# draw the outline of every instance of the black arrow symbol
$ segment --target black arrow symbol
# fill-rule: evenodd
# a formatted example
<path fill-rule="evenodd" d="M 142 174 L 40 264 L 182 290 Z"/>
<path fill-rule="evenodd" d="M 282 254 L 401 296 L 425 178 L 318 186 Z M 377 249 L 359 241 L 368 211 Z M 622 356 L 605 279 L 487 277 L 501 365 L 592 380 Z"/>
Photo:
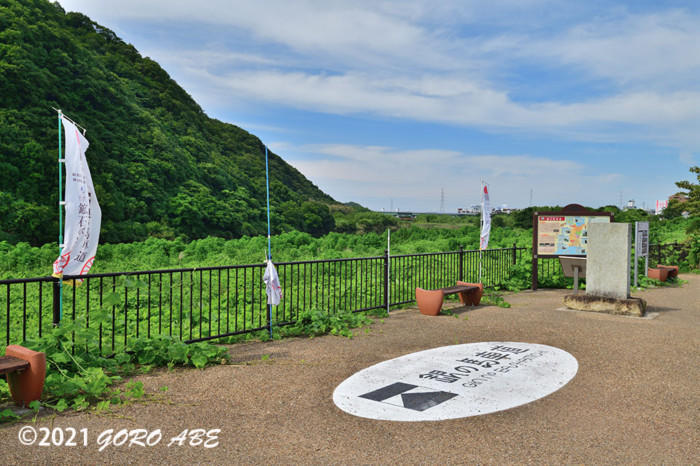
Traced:
<path fill-rule="evenodd" d="M 438 405 L 458 395 L 456 394 L 443 391 L 436 392 L 412 393 L 401 395 L 404 406 L 406 408 L 418 411 L 424 411 L 430 408 Z"/>

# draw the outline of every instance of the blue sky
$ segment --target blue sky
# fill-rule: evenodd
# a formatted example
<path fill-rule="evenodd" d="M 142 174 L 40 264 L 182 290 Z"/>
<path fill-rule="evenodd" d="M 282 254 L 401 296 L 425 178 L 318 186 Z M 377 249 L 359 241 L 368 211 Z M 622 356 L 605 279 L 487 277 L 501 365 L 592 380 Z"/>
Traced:
<path fill-rule="evenodd" d="M 443 190 L 445 212 L 479 203 L 481 178 L 488 182 L 492 206 L 525 207 L 535 205 L 579 203 L 595 207 L 634 200 L 637 206 L 649 207 L 679 190 L 673 182 L 692 178 L 688 169 L 700 161 L 700 1 L 561 1 L 557 0 L 367 1 L 228 1 L 122 0 L 118 1 L 58 0 L 67 11 L 79 11 L 112 30 L 146 56 L 156 60 L 211 116 L 240 126 L 261 138 L 269 147 L 339 202 L 354 201 L 376 210 L 440 211 Z"/>

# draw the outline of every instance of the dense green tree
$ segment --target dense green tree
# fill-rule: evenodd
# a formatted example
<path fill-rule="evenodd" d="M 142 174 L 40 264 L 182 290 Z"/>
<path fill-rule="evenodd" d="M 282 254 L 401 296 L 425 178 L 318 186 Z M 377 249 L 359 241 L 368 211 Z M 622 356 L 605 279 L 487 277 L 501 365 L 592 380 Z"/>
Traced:
<path fill-rule="evenodd" d="M 694 183 L 690 181 L 680 181 L 675 183 L 680 189 L 686 190 L 685 194 L 687 198 L 687 202 L 684 206 L 685 210 L 692 216 L 696 216 L 700 215 L 700 166 L 694 166 L 689 169 L 690 173 L 695 173 L 697 178 L 698 183 Z"/>
<path fill-rule="evenodd" d="M 669 218 L 680 216 L 683 212 L 687 212 L 689 216 L 693 218 L 691 223 L 688 227 L 688 233 L 700 233 L 700 166 L 692 166 L 689 170 L 697 175 L 697 179 L 698 183 L 694 183 L 690 181 L 683 180 L 675 183 L 678 187 L 686 191 L 682 193 L 687 197 L 687 201 L 683 202 L 675 199 L 670 200 L 667 207 L 664 211 L 664 217 Z"/>
<path fill-rule="evenodd" d="M 562 208 L 558 206 L 533 206 L 515 212 L 512 214 L 513 218 L 513 226 L 521 228 L 532 228 L 533 224 L 532 224 L 534 212 L 558 211 Z"/>
<path fill-rule="evenodd" d="M 90 145 L 87 156 L 103 216 L 101 239 L 104 243 L 140 240 L 148 236 L 198 238 L 211 235 L 227 238 L 266 233 L 266 203 L 264 146 L 259 139 L 239 127 L 209 118 L 200 107 L 155 61 L 141 56 L 133 46 L 124 42 L 113 32 L 78 13 L 65 13 L 59 5 L 45 0 L 0 0 L 0 201 L 0 240 L 23 241 L 38 244 L 54 241 L 58 235 L 58 190 L 57 181 L 58 123 L 52 107 L 61 109 L 86 129 Z M 334 228 L 327 204 L 335 202 L 274 153 L 269 152 L 270 192 L 272 212 L 282 213 L 282 203 L 299 212 L 299 218 L 275 218 L 283 232 L 293 228 L 319 235 Z"/>
<path fill-rule="evenodd" d="M 609 212 L 613 214 L 616 219 L 619 213 L 623 211 L 618 207 L 614 205 L 607 205 L 599 209 L 606 212 Z"/>
<path fill-rule="evenodd" d="M 503 215 L 494 215 L 492 218 L 492 225 L 497 228 L 504 227 L 506 224 L 506 217 Z"/>
<path fill-rule="evenodd" d="M 632 223 L 638 221 L 649 221 L 649 214 L 645 211 L 641 209 L 627 209 L 629 210 L 618 211 L 618 213 L 614 214 L 614 221 L 619 222 Z"/>

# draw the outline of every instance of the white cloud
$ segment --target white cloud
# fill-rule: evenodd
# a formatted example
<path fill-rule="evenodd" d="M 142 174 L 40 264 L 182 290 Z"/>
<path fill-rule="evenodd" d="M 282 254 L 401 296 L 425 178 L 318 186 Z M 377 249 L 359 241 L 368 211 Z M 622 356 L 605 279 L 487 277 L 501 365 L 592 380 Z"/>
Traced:
<path fill-rule="evenodd" d="M 396 14 L 399 4 L 394 4 L 395 9 L 377 8 L 373 2 L 306 1 L 267 0 L 263 2 L 210 0 L 197 3 L 182 1 L 160 1 L 120 0 L 119 9 L 106 4 L 80 0 L 61 0 L 61 4 L 68 10 L 74 9 L 87 12 L 105 20 L 116 21 L 124 19 L 150 21 L 173 21 L 226 27 L 245 33 L 250 41 L 282 46 L 299 53 L 323 56 L 326 62 L 333 56 L 336 66 L 350 59 L 355 63 L 361 62 L 406 61 L 413 63 L 419 60 L 427 63 L 449 65 L 451 57 L 440 55 L 439 45 L 429 30 Z"/>
<path fill-rule="evenodd" d="M 447 211 L 455 211 L 457 207 L 466 207 L 479 202 L 481 178 L 490 184 L 491 200 L 494 205 L 506 203 L 514 207 L 527 207 L 531 188 L 538 200 L 564 205 L 591 198 L 590 186 L 604 186 L 594 195 L 599 205 L 612 203 L 611 199 L 616 199 L 618 187 L 625 177 L 614 173 L 590 173 L 580 162 L 525 155 L 473 155 L 439 149 L 405 150 L 380 146 L 360 146 L 341 144 L 295 147 L 285 142 L 285 147 L 291 155 L 287 160 L 322 189 L 341 202 L 365 198 L 367 206 L 374 209 L 389 209 L 392 199 L 395 207 L 423 211 L 439 211 L 442 188 L 445 193 Z M 313 156 L 294 157 L 295 153 L 313 154 Z"/>
<path fill-rule="evenodd" d="M 679 85 L 691 84 L 700 69 L 700 17 L 681 10 L 674 10 L 651 14 L 629 16 L 619 19 L 601 19 L 575 26 L 560 37 L 530 44 L 522 53 L 536 58 L 552 57 L 562 64 L 575 66 L 581 72 L 612 79 L 621 85 L 640 85 L 668 90 Z"/>
<path fill-rule="evenodd" d="M 513 101 L 507 93 L 482 86 L 466 77 L 426 75 L 415 78 L 405 77 L 382 77 L 356 73 L 332 75 L 268 70 L 234 72 L 224 76 L 217 76 L 200 69 L 192 71 L 201 80 L 224 95 L 231 94 L 241 98 L 285 105 L 293 108 L 345 115 L 352 114 L 371 114 L 411 120 L 445 123 L 499 129 L 535 130 L 582 139 L 604 135 L 603 140 L 653 140 L 658 142 L 696 146 L 699 141 L 697 129 L 700 122 L 700 92 L 677 92 L 665 93 L 643 92 L 623 93 L 609 97 L 569 104 L 554 102 L 524 104 Z M 636 125 L 634 131 L 622 131 L 611 124 Z"/>
<path fill-rule="evenodd" d="M 438 211 L 443 187 L 449 211 L 479 202 L 479 179 L 490 181 L 493 205 L 527 206 L 532 188 L 535 203 L 588 203 L 593 206 L 617 203 L 622 190 L 627 198 L 663 200 L 686 173 L 658 174 L 679 161 L 692 166 L 700 149 L 700 18 L 696 7 L 671 10 L 662 5 L 645 9 L 633 5 L 545 0 L 505 0 L 486 4 L 482 0 L 432 1 L 246 1 L 121 0 L 117 9 L 112 2 L 61 0 L 65 9 L 77 9 L 118 32 L 122 23 L 147 31 L 157 28 L 158 34 L 143 33 L 135 38 L 142 53 L 156 59 L 210 113 L 225 115 L 234 123 L 263 132 L 264 139 L 283 138 L 297 141 L 268 144 L 321 188 L 340 201 L 359 201 L 372 208 L 389 208 L 390 198 L 398 208 Z M 460 126 L 500 135 L 517 134 L 519 141 L 532 137 L 538 141 L 518 155 L 497 154 L 499 148 L 480 155 L 431 148 L 415 150 L 381 146 L 354 132 L 350 144 L 312 145 L 316 141 L 328 141 L 321 130 L 300 132 L 306 146 L 283 128 L 283 117 L 264 122 L 268 114 L 262 108 L 284 114 L 284 108 L 338 115 L 365 116 L 444 124 L 460 132 Z M 634 176 L 621 168 L 595 169 L 583 158 L 575 161 L 537 155 L 538 147 L 550 140 L 639 144 L 649 144 Z M 642 175 L 643 168 L 659 162 L 655 153 L 680 154 L 664 160 L 664 168 Z M 187 42 L 172 46 L 168 37 L 187 35 Z M 620 167 L 612 149 L 610 167 Z M 256 127 L 242 121 L 258 121 Z"/>
<path fill-rule="evenodd" d="M 188 49 L 171 50 L 154 41 L 144 49 L 170 71 L 206 108 L 229 107 L 259 102 L 333 114 L 372 114 L 387 117 L 468 126 L 497 131 L 534 131 L 561 139 L 627 141 L 645 141 L 700 150 L 700 89 L 696 77 L 700 69 L 700 15 L 686 10 L 659 9 L 650 13 L 632 14 L 614 5 L 573 22 L 572 15 L 583 6 L 544 0 L 498 2 L 487 7 L 480 1 L 440 2 L 365 2 L 273 0 L 262 2 L 212 0 L 206 2 L 121 0 L 119 9 L 107 3 L 82 0 L 62 0 L 65 9 L 80 9 L 100 20 L 120 21 L 125 19 L 191 26 L 195 38 L 205 30 L 206 39 L 197 38 Z M 540 68 L 544 81 L 528 77 L 530 85 L 545 86 L 559 77 L 587 86 L 589 80 L 605 80 L 594 84 L 595 93 L 584 92 L 561 98 L 544 94 L 535 100 L 522 99 L 512 80 L 523 64 Z M 226 35 L 212 26 L 234 33 L 238 42 L 226 45 Z"/>

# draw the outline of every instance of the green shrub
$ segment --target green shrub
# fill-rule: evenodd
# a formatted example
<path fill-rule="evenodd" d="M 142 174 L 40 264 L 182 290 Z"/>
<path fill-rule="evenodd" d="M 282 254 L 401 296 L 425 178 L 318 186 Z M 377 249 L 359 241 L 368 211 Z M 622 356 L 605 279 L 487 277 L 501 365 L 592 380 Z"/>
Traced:
<path fill-rule="evenodd" d="M 314 336 L 329 334 L 343 336 L 351 338 L 353 336 L 352 329 L 371 324 L 372 320 L 362 313 L 355 313 L 347 311 L 343 311 L 332 314 L 322 310 L 316 309 L 300 312 L 297 320 L 294 325 L 279 328 L 280 336 L 299 336 L 303 335 Z"/>

